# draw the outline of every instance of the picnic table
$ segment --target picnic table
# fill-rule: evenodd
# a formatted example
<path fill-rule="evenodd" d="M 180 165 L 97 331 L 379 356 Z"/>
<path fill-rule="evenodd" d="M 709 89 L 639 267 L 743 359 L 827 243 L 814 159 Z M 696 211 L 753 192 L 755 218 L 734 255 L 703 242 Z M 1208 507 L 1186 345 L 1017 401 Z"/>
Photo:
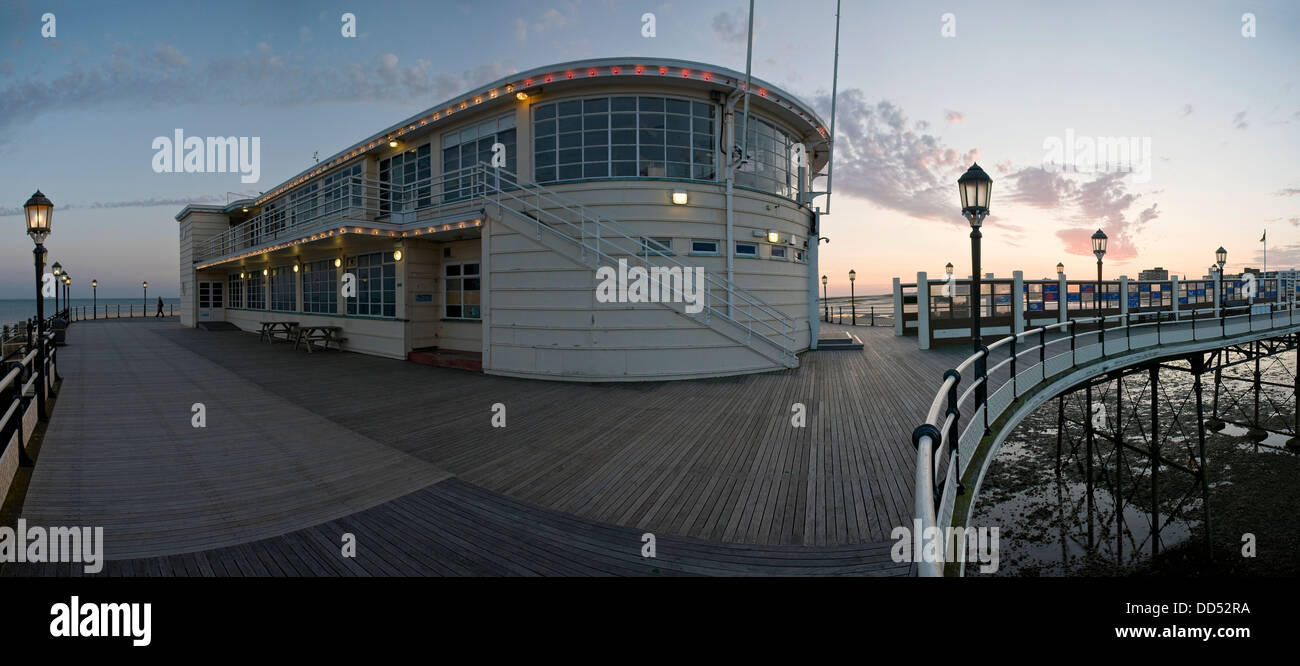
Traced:
<path fill-rule="evenodd" d="M 280 321 L 260 321 L 261 331 L 259 339 L 264 340 L 269 343 L 274 343 L 276 336 L 282 336 L 285 342 L 289 341 L 295 330 L 298 326 L 298 322 Z"/>
<path fill-rule="evenodd" d="M 347 339 L 341 337 L 342 327 L 325 325 L 297 326 L 296 331 L 295 351 L 302 342 L 306 342 L 308 354 L 312 353 L 314 343 L 319 342 L 324 350 L 328 350 L 329 344 L 333 342 L 336 348 L 341 351 L 341 343 Z"/>

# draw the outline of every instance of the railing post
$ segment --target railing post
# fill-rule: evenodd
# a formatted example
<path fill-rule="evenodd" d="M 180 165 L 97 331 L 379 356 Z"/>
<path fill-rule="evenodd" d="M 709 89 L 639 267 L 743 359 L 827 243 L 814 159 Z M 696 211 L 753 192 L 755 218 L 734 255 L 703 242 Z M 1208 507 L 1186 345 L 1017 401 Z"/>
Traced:
<path fill-rule="evenodd" d="M 1010 370 L 1013 389 L 1012 397 L 1013 401 L 1018 398 L 1017 381 L 1017 358 L 1018 354 L 1017 349 L 1017 336 L 1013 334 L 1010 339 L 1009 349 L 1010 353 Z"/>
<path fill-rule="evenodd" d="M 954 463 L 953 468 L 955 472 L 957 481 L 957 495 L 964 495 L 965 489 L 962 480 L 962 468 L 960 464 L 960 430 L 959 423 L 960 417 L 958 388 L 961 378 L 960 374 L 953 368 L 944 373 L 945 380 L 949 377 L 954 377 L 954 382 L 949 388 L 947 399 L 948 403 L 947 414 L 951 415 L 952 419 L 947 436 L 948 440 L 952 447 Z"/>
<path fill-rule="evenodd" d="M 984 434 L 988 435 L 990 431 L 989 426 L 989 410 L 987 404 L 987 390 L 988 386 L 987 365 L 989 350 L 987 346 L 981 346 L 980 351 L 980 356 L 976 359 L 975 366 L 978 384 L 976 388 L 976 403 L 977 409 L 983 407 L 983 416 Z"/>
<path fill-rule="evenodd" d="M 1077 365 L 1076 342 L 1077 320 L 1070 318 L 1067 325 L 1070 331 L 1070 347 L 1072 358 L 1072 366 Z"/>
<path fill-rule="evenodd" d="M 1040 328 L 1040 339 L 1039 343 L 1040 359 L 1040 363 L 1042 366 L 1042 376 L 1045 380 L 1047 376 L 1045 362 L 1046 330 L 1045 326 Z"/>

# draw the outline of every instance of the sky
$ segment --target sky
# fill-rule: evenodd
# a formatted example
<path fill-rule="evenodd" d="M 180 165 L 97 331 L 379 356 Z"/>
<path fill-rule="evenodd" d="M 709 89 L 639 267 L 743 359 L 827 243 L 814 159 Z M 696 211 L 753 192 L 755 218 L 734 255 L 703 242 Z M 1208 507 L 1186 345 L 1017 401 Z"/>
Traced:
<path fill-rule="evenodd" d="M 835 172 L 820 266 L 834 295 L 848 294 L 848 270 L 857 270 L 857 293 L 885 293 L 893 277 L 914 282 L 918 270 L 937 277 L 950 260 L 961 277 L 970 271 L 969 227 L 961 214 L 955 179 L 976 159 L 994 179 L 991 213 L 983 228 L 983 271 L 1003 275 L 1022 269 L 1030 279 L 1054 275 L 1058 260 L 1070 275 L 1096 275 L 1087 238 L 1099 227 L 1111 238 L 1104 270 L 1108 279 L 1159 265 L 1178 275 L 1203 275 L 1220 244 L 1229 250 L 1228 271 L 1260 266 L 1266 228 L 1269 268 L 1300 267 L 1300 2 L 1216 2 L 872 2 L 845 0 L 842 10 Z M 26 297 L 32 286 L 31 244 L 23 233 L 22 204 L 38 187 L 57 204 L 48 258 L 69 268 L 77 298 L 98 278 L 101 297 L 133 297 L 144 279 L 164 297 L 178 294 L 177 224 L 173 218 L 186 202 L 217 203 L 270 189 L 314 162 L 454 95 L 517 71 L 575 59 L 623 56 L 673 57 L 744 70 L 748 3 L 728 0 L 661 2 L 638 0 L 365 2 L 0 2 L 0 230 L 0 298 Z M 807 101 L 830 120 L 835 1 L 756 1 L 753 74 Z M 260 136 L 260 181 L 245 184 L 238 173 L 154 173 L 152 140 L 180 128 L 189 136 Z M 356 38 L 340 34 L 345 11 L 356 15 Z M 643 37 L 643 16 L 655 14 L 655 36 Z"/>

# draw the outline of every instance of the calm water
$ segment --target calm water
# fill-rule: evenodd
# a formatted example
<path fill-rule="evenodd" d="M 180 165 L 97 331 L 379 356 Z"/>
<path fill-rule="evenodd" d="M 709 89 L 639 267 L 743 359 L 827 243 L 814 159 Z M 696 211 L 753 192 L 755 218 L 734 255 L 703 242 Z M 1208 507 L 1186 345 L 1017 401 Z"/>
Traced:
<path fill-rule="evenodd" d="M 1090 502 L 1082 419 L 1086 407 L 1082 391 L 1066 400 L 1066 420 L 1075 422 L 1064 431 L 1061 475 L 1056 474 L 1057 403 L 1054 399 L 1031 414 L 1003 444 L 983 483 L 970 525 L 999 526 L 1001 559 L 998 575 L 1119 575 L 1149 562 L 1152 542 L 1151 511 L 1153 505 L 1150 464 L 1141 454 L 1127 449 L 1117 458 L 1112 442 L 1099 437 L 1095 443 L 1093 483 Z M 1215 510 L 1215 488 L 1248 481 L 1233 475 L 1243 456 L 1283 455 L 1294 413 L 1289 391 L 1265 386 L 1261 398 L 1260 421 L 1271 434 L 1258 445 L 1246 437 L 1246 429 L 1229 424 L 1221 433 L 1207 432 L 1207 462 L 1211 491 L 1211 515 Z M 1194 396 L 1190 373 L 1173 370 L 1160 370 L 1162 454 L 1194 470 L 1199 457 Z M 1166 550 L 1198 536 L 1204 514 L 1199 482 L 1187 473 L 1161 465 L 1160 490 L 1154 501 L 1160 524 L 1160 549 Z M 1148 446 L 1139 429 L 1150 428 L 1150 386 L 1145 372 L 1123 379 L 1125 441 L 1142 449 Z M 1254 370 L 1252 362 L 1225 369 L 1219 404 L 1219 416 L 1231 422 L 1248 423 L 1253 416 L 1248 384 L 1227 378 L 1249 376 Z M 1296 360 L 1294 350 L 1276 355 L 1260 363 L 1263 380 L 1291 384 Z M 1113 433 L 1118 385 L 1114 381 L 1094 389 L 1094 405 L 1104 402 L 1108 411 L 1098 419 L 1098 432 Z M 1213 373 L 1202 376 L 1205 413 L 1209 419 L 1213 400 Z"/>
<path fill-rule="evenodd" d="M 36 314 L 36 304 L 34 299 L 0 299 L 0 324 L 10 324 L 28 319 Z M 115 312 L 119 304 L 124 315 L 132 305 L 137 314 L 145 302 L 143 297 L 131 299 L 113 298 L 98 298 L 98 305 L 102 313 L 106 306 L 110 312 Z M 94 300 L 89 298 L 73 298 L 71 305 L 75 307 L 85 307 L 88 314 Z M 173 306 L 179 308 L 179 298 L 163 298 L 166 310 Z M 55 305 L 54 299 L 46 299 L 45 306 L 46 317 L 53 313 Z M 156 310 L 158 296 L 150 293 L 148 305 L 151 311 Z"/>

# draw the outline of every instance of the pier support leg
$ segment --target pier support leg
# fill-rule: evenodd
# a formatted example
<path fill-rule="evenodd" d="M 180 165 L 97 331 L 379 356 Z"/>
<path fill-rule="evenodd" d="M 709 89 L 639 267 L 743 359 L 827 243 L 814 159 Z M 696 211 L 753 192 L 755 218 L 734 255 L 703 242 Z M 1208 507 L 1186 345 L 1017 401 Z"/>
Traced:
<path fill-rule="evenodd" d="M 1117 561 L 1123 563 L 1123 490 L 1124 486 L 1123 477 L 1123 374 L 1116 374 L 1116 412 L 1114 421 L 1115 455 L 1115 483 L 1113 497 L 1115 516 L 1116 542 Z"/>
<path fill-rule="evenodd" d="M 1061 473 L 1061 458 L 1063 437 L 1064 421 L 1064 393 L 1058 399 L 1057 422 L 1056 451 L 1056 457 L 1055 474 L 1059 477 Z"/>
<path fill-rule="evenodd" d="M 1268 433 L 1261 426 L 1260 418 L 1261 374 L 1260 368 L 1262 351 L 1261 341 L 1256 341 L 1251 345 L 1254 357 L 1253 388 L 1253 411 L 1251 428 L 1247 431 L 1247 436 L 1257 444 L 1265 439 Z"/>
<path fill-rule="evenodd" d="M 1086 435 L 1086 492 L 1088 524 L 1087 528 L 1088 546 L 1089 551 L 1094 550 L 1094 498 L 1093 465 L 1094 436 L 1095 432 L 1094 424 L 1092 386 L 1090 382 L 1085 388 L 1086 402 L 1085 431 Z"/>
<path fill-rule="evenodd" d="M 1159 372 L 1158 366 L 1154 364 L 1149 368 L 1151 392 L 1151 489 L 1151 523 L 1152 555 L 1153 559 L 1158 555 L 1160 539 L 1159 488 L 1160 450 L 1159 415 L 1159 400 L 1158 396 Z"/>
<path fill-rule="evenodd" d="M 1226 349 L 1220 349 L 1213 354 L 1215 367 L 1212 408 L 1211 418 L 1206 420 L 1205 427 L 1212 431 L 1218 432 L 1222 430 L 1226 427 L 1226 423 L 1218 417 L 1219 394 L 1222 381 L 1222 366 L 1225 360 Z"/>
<path fill-rule="evenodd" d="M 1201 376 L 1204 371 L 1204 356 L 1198 353 L 1191 357 L 1191 362 L 1193 377 L 1193 387 L 1196 401 L 1200 480 L 1203 498 L 1205 544 L 1208 557 L 1212 555 L 1212 543 L 1211 531 L 1207 457 L 1206 452 L 1206 438 L 1204 424 L 1203 393 Z"/>

